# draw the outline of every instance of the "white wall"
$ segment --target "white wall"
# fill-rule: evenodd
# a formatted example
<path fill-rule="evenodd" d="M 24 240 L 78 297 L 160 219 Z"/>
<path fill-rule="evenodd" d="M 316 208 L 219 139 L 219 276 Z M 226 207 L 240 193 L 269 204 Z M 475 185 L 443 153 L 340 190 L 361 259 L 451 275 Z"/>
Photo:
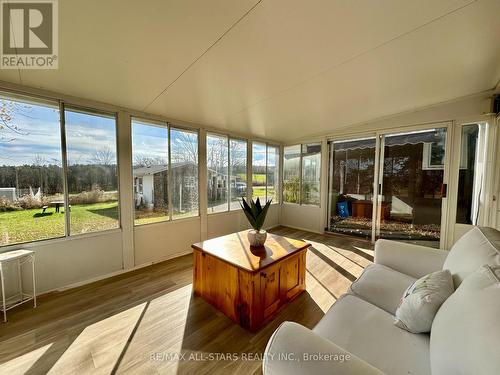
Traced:
<path fill-rule="evenodd" d="M 154 263 L 163 260 L 171 258 L 191 252 L 191 244 L 201 241 L 200 221 L 200 217 L 195 217 L 176 221 L 159 223 L 137 226 L 134 229 L 134 251 L 135 263 L 137 266 Z"/>
<path fill-rule="evenodd" d="M 282 219 L 280 224 L 286 226 L 318 233 L 323 233 L 324 229 L 323 222 L 323 213 L 324 209 L 322 207 L 308 206 L 302 206 L 294 204 L 282 204 Z"/>
<path fill-rule="evenodd" d="M 35 250 L 35 260 L 37 291 L 39 294 L 66 286 L 79 284 L 89 280 L 97 279 L 105 275 L 116 273 L 123 269 L 122 258 L 122 235 L 120 230 L 114 230 L 108 232 L 78 236 L 69 238 L 44 241 L 23 245 L 23 248 Z M 13 265 L 7 268 L 6 277 L 8 285 L 6 294 L 9 295 L 12 291 L 17 290 L 17 271 Z M 23 285 L 25 290 L 32 290 L 31 270 L 28 265 L 23 267 Z"/>

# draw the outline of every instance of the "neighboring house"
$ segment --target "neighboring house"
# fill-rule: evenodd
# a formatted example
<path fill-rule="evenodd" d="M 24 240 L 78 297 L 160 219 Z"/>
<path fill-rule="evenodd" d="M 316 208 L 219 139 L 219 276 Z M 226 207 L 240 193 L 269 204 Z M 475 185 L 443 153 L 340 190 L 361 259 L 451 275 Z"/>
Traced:
<path fill-rule="evenodd" d="M 135 204 L 136 208 L 157 209 L 167 207 L 168 187 L 167 183 L 169 176 L 168 165 L 155 165 L 147 166 L 135 167 L 133 171 L 134 186 Z M 198 172 L 198 168 L 196 164 L 189 162 L 180 162 L 178 163 L 172 163 L 172 180 L 171 191 L 173 208 L 175 212 L 187 212 L 198 208 L 198 186 L 197 182 Z"/>
<path fill-rule="evenodd" d="M 154 184 L 155 176 L 164 176 L 167 180 L 167 173 L 168 169 L 167 165 L 154 165 L 152 166 L 135 167 L 133 171 L 134 183 L 135 203 L 136 207 L 144 206 L 148 208 L 153 208 L 155 203 Z"/>
<path fill-rule="evenodd" d="M 227 194 L 230 189 L 233 196 L 239 196 L 246 193 L 246 184 L 237 181 L 237 176 L 233 176 L 229 177 L 227 173 L 222 173 L 212 169 L 208 167 L 207 171 L 208 191 L 207 193 L 209 202 L 227 202 Z"/>

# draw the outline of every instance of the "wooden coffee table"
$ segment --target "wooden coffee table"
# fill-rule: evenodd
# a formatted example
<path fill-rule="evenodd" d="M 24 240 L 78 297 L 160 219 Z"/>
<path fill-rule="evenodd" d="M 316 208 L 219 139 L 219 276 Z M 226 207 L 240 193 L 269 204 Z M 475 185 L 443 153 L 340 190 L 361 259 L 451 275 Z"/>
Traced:
<path fill-rule="evenodd" d="M 268 234 L 267 240 L 264 247 L 258 248 L 251 248 L 247 239 L 247 230 L 216 238 L 192 245 L 194 252 L 194 293 L 209 302 L 238 324 L 250 330 L 255 331 L 274 317 L 280 309 L 305 290 L 306 251 L 310 244 L 300 241 L 272 234 Z"/>

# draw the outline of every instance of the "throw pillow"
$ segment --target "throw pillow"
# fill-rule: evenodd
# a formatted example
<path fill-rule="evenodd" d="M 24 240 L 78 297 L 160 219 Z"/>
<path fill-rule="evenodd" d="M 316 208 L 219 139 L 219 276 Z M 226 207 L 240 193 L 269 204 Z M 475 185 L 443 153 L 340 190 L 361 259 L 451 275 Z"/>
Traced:
<path fill-rule="evenodd" d="M 416 281 L 407 288 L 396 311 L 394 324 L 399 327 L 413 333 L 419 333 L 430 332 L 433 320 L 439 308 L 443 303 L 454 291 L 454 286 L 452 276 L 449 270 L 442 270 L 424 276 Z"/>

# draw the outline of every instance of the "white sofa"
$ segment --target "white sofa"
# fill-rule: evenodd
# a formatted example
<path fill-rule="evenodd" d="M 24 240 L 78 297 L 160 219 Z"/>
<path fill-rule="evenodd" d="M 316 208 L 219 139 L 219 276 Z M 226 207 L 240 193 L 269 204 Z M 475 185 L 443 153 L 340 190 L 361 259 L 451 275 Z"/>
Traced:
<path fill-rule="evenodd" d="M 455 292 L 441 307 L 434 320 L 430 334 L 413 334 L 393 325 L 394 315 L 404 291 L 416 279 L 431 272 L 443 269 L 450 269 L 456 289 L 462 281 L 484 264 L 500 266 L 500 232 L 490 228 L 475 227 L 456 242 L 449 252 L 411 244 L 378 239 L 375 246 L 375 262 L 366 268 L 360 277 L 353 283 L 349 292 L 338 299 L 312 331 L 294 322 L 285 322 L 275 331 L 269 341 L 264 354 L 263 369 L 265 375 L 286 374 L 405 374 L 487 374 L 500 373 L 500 283 L 496 278 L 495 285 L 471 294 Z"/>

